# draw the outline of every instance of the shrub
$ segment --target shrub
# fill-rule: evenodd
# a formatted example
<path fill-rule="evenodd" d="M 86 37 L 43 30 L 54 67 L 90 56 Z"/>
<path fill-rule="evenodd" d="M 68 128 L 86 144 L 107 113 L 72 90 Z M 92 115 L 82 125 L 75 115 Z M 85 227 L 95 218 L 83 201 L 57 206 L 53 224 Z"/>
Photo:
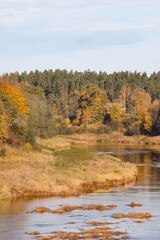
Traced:
<path fill-rule="evenodd" d="M 60 125 L 58 129 L 57 128 L 57 133 L 60 135 L 66 135 L 67 127 L 67 125 Z"/>
<path fill-rule="evenodd" d="M 97 133 L 108 133 L 110 131 L 110 127 L 106 125 L 102 125 L 97 129 Z"/>
<path fill-rule="evenodd" d="M 84 134 L 87 130 L 87 125 L 82 125 L 82 131 Z"/>
<path fill-rule="evenodd" d="M 141 126 L 139 122 L 137 121 L 135 122 L 129 126 L 128 126 L 126 130 L 125 135 L 131 136 L 132 135 L 140 135 L 141 130 Z"/>
<path fill-rule="evenodd" d="M 6 156 L 6 149 L 2 147 L 0 149 L 0 157 L 2 157 L 2 158 Z"/>
<path fill-rule="evenodd" d="M 28 129 L 26 133 L 26 138 L 30 143 L 31 145 L 35 145 L 36 142 L 35 135 L 32 129 Z"/>
<path fill-rule="evenodd" d="M 114 121 L 113 121 L 111 126 L 112 130 L 113 131 L 117 131 L 121 125 L 120 121 L 116 120 Z"/>
<path fill-rule="evenodd" d="M 18 138 L 20 136 L 17 136 L 10 128 L 8 131 L 8 137 L 6 141 L 7 143 L 13 145 L 11 146 L 17 147 L 22 146 L 23 143 L 21 142 L 23 142 L 22 139 Z"/>
<path fill-rule="evenodd" d="M 69 127 L 66 131 L 67 136 L 68 135 L 72 135 L 74 132 L 74 128 L 73 127 Z"/>
<path fill-rule="evenodd" d="M 83 131 L 82 127 L 76 126 L 75 128 L 75 132 L 78 133 L 83 133 Z"/>
<path fill-rule="evenodd" d="M 92 133 L 97 133 L 97 126 L 95 124 L 91 124 L 87 126 L 87 132 Z"/>
<path fill-rule="evenodd" d="M 23 150 L 26 152 L 30 152 L 32 150 L 32 146 L 29 142 L 24 145 L 23 146 Z"/>

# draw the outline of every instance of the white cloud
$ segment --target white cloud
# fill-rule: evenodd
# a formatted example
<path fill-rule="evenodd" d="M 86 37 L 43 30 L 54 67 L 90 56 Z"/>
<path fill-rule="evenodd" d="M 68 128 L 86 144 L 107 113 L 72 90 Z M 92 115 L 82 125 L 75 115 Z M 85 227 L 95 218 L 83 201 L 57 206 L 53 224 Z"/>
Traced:
<path fill-rule="evenodd" d="M 41 32 L 54 31 L 52 32 L 61 31 L 79 31 L 83 32 L 92 31 L 99 31 L 118 30 L 150 28 L 157 26 L 159 27 L 159 19 L 157 16 L 157 21 L 154 22 L 154 16 L 148 15 L 149 7 L 146 11 L 148 4 L 152 3 L 152 7 L 156 9 L 158 8 L 156 0 L 143 0 L 139 1 L 135 0 L 66 0 L 40 0 L 42 1 L 34 0 L 30 0 L 26 1 L 22 0 L 0 0 L 0 5 L 1 9 L 0 16 L 0 26 L 15 29 L 13 28 L 23 27 L 23 32 L 26 31 L 27 33 L 29 27 L 36 29 L 41 29 Z M 120 19 L 125 17 L 125 21 L 121 22 Z M 148 23 L 143 21 L 144 18 L 148 19 Z M 138 14 L 135 21 L 135 17 L 137 12 L 142 14 Z M 144 2 L 145 4 L 145 11 L 144 8 Z M 127 7 L 128 11 L 125 11 Z"/>
<path fill-rule="evenodd" d="M 0 32 L 2 37 L 0 39 L 0 45 L 8 51 L 8 57 L 11 53 L 13 56 L 16 51 L 21 53 L 22 58 L 9 58 L 1 62 L 0 65 L 4 70 L 9 69 L 25 69 L 39 68 L 52 68 L 51 63 L 55 61 L 56 67 L 65 68 L 72 68 L 77 69 L 81 68 L 86 69 L 86 68 L 105 69 L 114 69 L 135 68 L 151 69 L 159 65 L 160 59 L 158 54 L 160 42 L 160 38 L 153 38 L 160 35 L 160 17 L 159 13 L 160 5 L 160 0 L 67 0 L 0 0 Z M 75 49 L 85 49 L 85 51 L 76 52 L 76 54 L 72 54 Z M 42 52 L 42 57 L 36 56 L 37 52 Z M 93 49 L 87 51 L 90 47 L 90 43 L 93 43 Z M 46 56 L 49 48 L 52 56 Z M 59 54 L 53 55 L 55 48 Z M 30 58 L 22 57 L 27 53 Z M 67 54 L 61 55 L 62 49 Z M 10 49 L 16 48 L 13 54 Z M 105 42 L 100 40 L 105 36 Z M 121 60 L 122 56 L 128 60 Z M 121 41 L 115 41 L 119 37 Z M 13 37 L 14 41 L 9 40 Z M 134 41 L 130 41 L 132 37 Z M 48 42 L 48 50 L 46 47 Z M 99 50 L 94 50 L 96 47 Z M 38 50 L 35 51 L 34 47 Z"/>

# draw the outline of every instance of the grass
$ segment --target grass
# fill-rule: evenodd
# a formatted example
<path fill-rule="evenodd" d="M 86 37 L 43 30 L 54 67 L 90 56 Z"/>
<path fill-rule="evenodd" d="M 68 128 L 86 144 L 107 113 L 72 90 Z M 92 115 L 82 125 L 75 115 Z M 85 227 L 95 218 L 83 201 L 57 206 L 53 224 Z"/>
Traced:
<path fill-rule="evenodd" d="M 88 150 L 84 148 L 85 149 L 78 149 L 74 148 L 76 149 L 69 149 L 60 151 L 56 151 L 54 154 L 54 156 L 55 156 L 72 159 L 79 159 L 83 160 L 84 159 L 88 159 L 92 158 L 92 155 L 94 155 L 89 152 L 88 151 Z"/>
<path fill-rule="evenodd" d="M 100 187 L 108 188 L 111 185 L 116 185 L 119 181 L 123 186 L 123 184 L 135 179 L 136 172 L 136 168 L 133 164 L 125 163 L 114 157 L 107 155 L 94 154 L 89 152 L 85 149 L 78 149 L 75 143 L 70 139 L 56 137 L 56 139 L 44 140 L 47 142 L 38 142 L 41 146 L 41 151 L 34 151 L 26 152 L 21 149 L 12 148 L 9 146 L 5 145 L 6 151 L 6 155 L 4 158 L 0 158 L 0 198 L 10 197 L 31 196 L 48 196 L 55 195 L 78 194 L 85 192 L 91 192 Z M 62 146 L 61 150 L 56 150 Z M 66 149 L 64 149 L 63 142 L 65 145 Z"/>
<path fill-rule="evenodd" d="M 0 157 L 3 158 L 6 156 L 6 149 L 3 147 L 1 147 L 0 150 Z"/>
<path fill-rule="evenodd" d="M 73 168 L 76 170 L 77 167 L 79 169 L 88 165 L 88 160 L 92 160 L 93 158 L 93 154 L 92 154 L 85 149 L 68 149 L 66 150 L 58 151 L 54 153 L 54 156 L 58 157 L 55 162 L 56 171 L 57 170 L 65 170 Z"/>
<path fill-rule="evenodd" d="M 40 147 L 46 150 L 53 152 L 55 151 L 55 148 L 49 147 L 50 146 L 45 146 L 41 145 Z"/>

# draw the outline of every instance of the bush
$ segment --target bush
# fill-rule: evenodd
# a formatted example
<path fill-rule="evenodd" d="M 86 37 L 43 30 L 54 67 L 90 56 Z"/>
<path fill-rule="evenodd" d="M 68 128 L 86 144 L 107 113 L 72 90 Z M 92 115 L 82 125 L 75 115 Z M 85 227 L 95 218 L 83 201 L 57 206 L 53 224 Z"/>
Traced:
<path fill-rule="evenodd" d="M 110 131 L 110 127 L 106 125 L 102 125 L 97 129 L 97 133 L 100 133 L 98 134 L 103 133 L 108 133 Z"/>
<path fill-rule="evenodd" d="M 120 121 L 116 120 L 114 122 L 113 120 L 111 127 L 112 131 L 116 131 L 120 128 L 121 124 Z"/>
<path fill-rule="evenodd" d="M 66 135 L 67 127 L 67 125 L 60 125 L 58 129 L 57 130 L 57 134 L 62 135 Z"/>
<path fill-rule="evenodd" d="M 135 115 L 131 114 L 127 114 L 123 117 L 122 122 L 123 124 L 126 129 L 131 126 L 131 125 L 137 121 L 137 117 Z"/>
<path fill-rule="evenodd" d="M 84 134 L 87 130 L 87 125 L 82 125 L 82 131 Z"/>
<path fill-rule="evenodd" d="M 125 135 L 131 136 L 132 135 L 140 135 L 141 130 L 141 126 L 139 122 L 137 122 L 139 121 L 135 122 L 129 126 L 128 126 L 126 130 Z"/>
<path fill-rule="evenodd" d="M 32 146 L 29 142 L 27 143 L 23 146 L 23 150 L 26 152 L 30 152 L 32 150 Z"/>
<path fill-rule="evenodd" d="M 90 133 L 97 133 L 97 126 L 95 124 L 91 124 L 87 126 L 87 132 Z"/>
<path fill-rule="evenodd" d="M 35 145 L 36 142 L 35 135 L 32 129 L 28 129 L 26 135 L 26 140 L 28 140 L 32 146 Z"/>
<path fill-rule="evenodd" d="M 83 131 L 82 127 L 76 126 L 75 127 L 75 132 L 78 133 L 83 133 Z"/>
<path fill-rule="evenodd" d="M 2 147 L 0 149 L 0 157 L 2 157 L 2 158 L 6 156 L 6 149 Z"/>
<path fill-rule="evenodd" d="M 23 140 L 17 137 L 20 137 L 18 136 L 10 129 L 8 131 L 8 137 L 6 141 L 9 145 L 10 144 L 15 147 L 19 147 L 23 145 Z"/>
<path fill-rule="evenodd" d="M 69 127 L 66 131 L 67 136 L 68 135 L 72 135 L 74 132 L 74 128 L 73 127 Z"/>

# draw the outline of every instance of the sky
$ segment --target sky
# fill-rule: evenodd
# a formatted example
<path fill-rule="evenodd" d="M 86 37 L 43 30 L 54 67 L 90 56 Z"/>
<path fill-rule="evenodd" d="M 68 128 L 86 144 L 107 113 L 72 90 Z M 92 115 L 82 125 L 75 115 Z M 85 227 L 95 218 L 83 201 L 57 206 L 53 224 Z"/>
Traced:
<path fill-rule="evenodd" d="M 0 74 L 18 71 L 33 71 L 37 69 L 41 71 L 51 69 L 63 69 L 77 71 L 91 70 L 96 72 L 103 71 L 110 73 L 117 71 L 145 72 L 149 75 L 153 72 L 160 72 L 160 0 L 0 0 Z"/>

